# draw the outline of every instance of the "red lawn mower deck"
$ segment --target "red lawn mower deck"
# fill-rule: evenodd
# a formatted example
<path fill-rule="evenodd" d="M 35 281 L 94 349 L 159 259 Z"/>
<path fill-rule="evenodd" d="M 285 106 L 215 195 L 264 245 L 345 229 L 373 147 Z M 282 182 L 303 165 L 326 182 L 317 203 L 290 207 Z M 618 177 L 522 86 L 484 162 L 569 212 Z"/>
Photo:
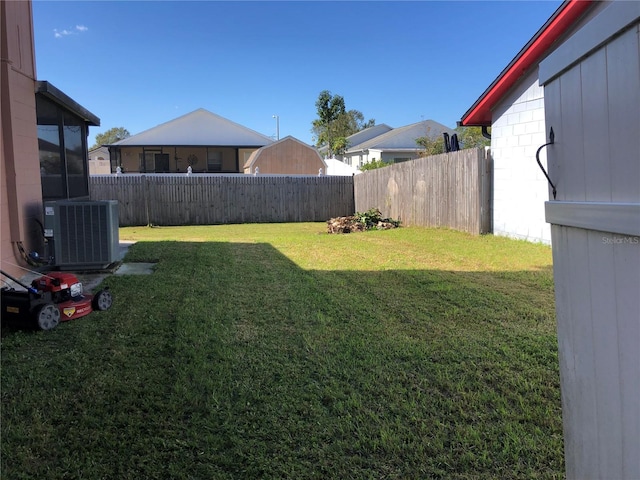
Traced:
<path fill-rule="evenodd" d="M 95 310 L 106 310 L 110 308 L 113 300 L 108 288 L 102 289 L 93 295 L 83 293 L 82 284 L 74 274 L 63 272 L 50 272 L 33 281 L 29 287 L 4 272 L 0 272 L 5 276 L 23 287 L 25 291 L 16 290 L 8 287 L 2 287 L 2 320 L 16 320 L 20 322 L 33 322 L 36 327 L 42 330 L 49 330 L 56 327 L 60 321 L 67 321 L 82 317 L 87 315 Z"/>

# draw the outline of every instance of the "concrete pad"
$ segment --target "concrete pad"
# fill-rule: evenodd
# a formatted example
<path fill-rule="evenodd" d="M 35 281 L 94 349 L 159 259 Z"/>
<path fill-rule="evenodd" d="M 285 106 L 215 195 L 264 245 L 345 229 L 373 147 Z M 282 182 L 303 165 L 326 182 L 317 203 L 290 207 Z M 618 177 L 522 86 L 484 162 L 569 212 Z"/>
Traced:
<path fill-rule="evenodd" d="M 118 260 L 104 269 L 99 271 L 88 271 L 68 272 L 75 274 L 83 285 L 84 292 L 91 293 L 109 274 L 122 275 L 145 275 L 153 273 L 154 263 L 121 263 L 129 248 L 136 241 L 120 241 L 119 244 Z M 50 270 L 45 266 L 40 268 L 31 270 L 20 278 L 21 282 L 29 286 L 33 280 L 45 274 Z M 6 283 L 22 290 L 22 286 L 12 285 L 14 283 L 7 279 Z"/>
<path fill-rule="evenodd" d="M 114 275 L 145 275 L 152 274 L 154 270 L 156 263 L 150 263 L 136 262 L 134 263 L 124 263 L 115 271 Z"/>
<path fill-rule="evenodd" d="M 132 241 L 123 240 L 119 241 L 119 254 L 118 258 L 119 260 L 123 260 L 130 246 L 136 243 L 136 241 Z"/>

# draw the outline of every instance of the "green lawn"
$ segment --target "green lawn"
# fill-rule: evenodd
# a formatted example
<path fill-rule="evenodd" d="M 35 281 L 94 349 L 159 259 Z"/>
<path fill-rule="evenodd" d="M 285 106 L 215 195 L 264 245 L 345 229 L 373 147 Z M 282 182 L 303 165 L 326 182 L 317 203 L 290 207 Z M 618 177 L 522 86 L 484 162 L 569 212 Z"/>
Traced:
<path fill-rule="evenodd" d="M 412 228 L 328 236 L 322 223 L 121 229 L 120 238 L 139 240 L 130 250 L 126 261 L 158 262 L 153 276 L 110 276 L 105 282 L 115 295 L 113 308 L 64 324 L 49 332 L 3 332 L 1 381 L 2 479 L 293 479 L 560 478 L 564 476 L 560 395 L 550 247 L 489 236 L 475 237 L 449 230 Z"/>

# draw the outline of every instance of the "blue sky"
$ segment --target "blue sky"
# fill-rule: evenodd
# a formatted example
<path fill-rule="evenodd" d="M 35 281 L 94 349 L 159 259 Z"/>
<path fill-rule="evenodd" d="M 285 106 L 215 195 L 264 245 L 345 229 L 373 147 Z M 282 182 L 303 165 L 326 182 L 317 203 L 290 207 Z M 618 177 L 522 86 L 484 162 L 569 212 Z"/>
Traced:
<path fill-rule="evenodd" d="M 365 118 L 397 128 L 429 118 L 453 128 L 470 106 L 560 5 L 561 0 L 529 1 L 414 1 L 376 2 L 282 1 L 277 2 L 159 1 L 75 1 L 33 0 L 37 78 L 50 82 L 101 119 L 101 126 L 90 128 L 89 144 L 93 144 L 94 136 L 113 127 L 123 127 L 135 134 L 202 107 L 270 137 L 276 134 L 275 114 L 279 116 L 280 138 L 290 135 L 311 144 L 311 122 L 317 117 L 315 102 L 322 89 L 344 97 L 347 109 L 361 110 Z"/>

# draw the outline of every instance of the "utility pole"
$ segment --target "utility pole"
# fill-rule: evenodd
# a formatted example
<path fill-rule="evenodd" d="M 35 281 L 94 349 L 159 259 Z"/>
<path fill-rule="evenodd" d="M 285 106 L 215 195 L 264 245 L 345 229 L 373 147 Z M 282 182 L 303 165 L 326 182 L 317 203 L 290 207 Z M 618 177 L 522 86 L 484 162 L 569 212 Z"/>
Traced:
<path fill-rule="evenodd" d="M 276 139 L 279 140 L 279 116 L 277 115 L 272 115 L 272 118 L 276 119 Z"/>

